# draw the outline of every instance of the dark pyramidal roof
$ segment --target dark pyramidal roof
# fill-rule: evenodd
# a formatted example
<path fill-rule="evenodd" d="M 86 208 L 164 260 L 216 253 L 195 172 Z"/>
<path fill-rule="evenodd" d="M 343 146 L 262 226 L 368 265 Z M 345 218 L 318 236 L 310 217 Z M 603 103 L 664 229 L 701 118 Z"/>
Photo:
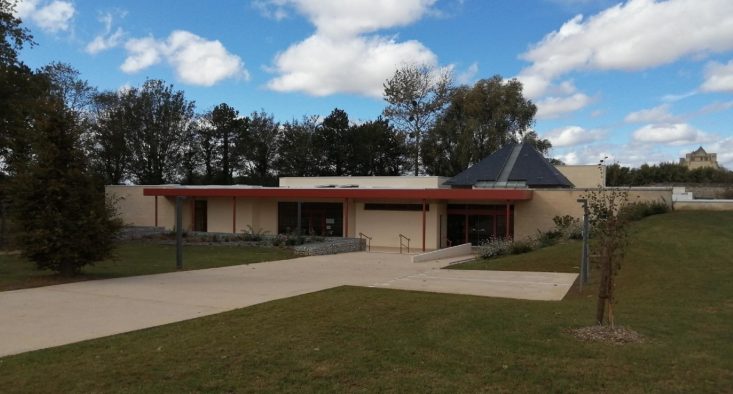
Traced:
<path fill-rule="evenodd" d="M 704 147 L 700 146 L 697 150 L 693 151 L 692 154 L 700 154 L 704 155 L 708 153 L 702 148 Z"/>
<path fill-rule="evenodd" d="M 445 184 L 457 187 L 516 187 L 521 186 L 547 188 L 570 188 L 574 185 L 531 145 L 511 143 L 504 146 L 494 153 L 445 182 Z"/>

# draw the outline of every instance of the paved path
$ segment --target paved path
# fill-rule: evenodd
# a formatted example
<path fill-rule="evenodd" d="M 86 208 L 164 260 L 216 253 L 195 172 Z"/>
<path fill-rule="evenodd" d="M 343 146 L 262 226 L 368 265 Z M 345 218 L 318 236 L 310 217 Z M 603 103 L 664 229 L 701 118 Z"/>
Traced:
<path fill-rule="evenodd" d="M 45 348 L 180 321 L 343 285 L 352 285 L 516 298 L 556 300 L 563 297 L 575 278 L 576 274 L 505 273 L 482 271 L 439 270 L 452 261 L 446 260 L 424 263 L 412 263 L 408 255 L 362 252 L 328 256 L 315 256 L 256 264 L 115 279 L 90 281 L 14 291 L 0 292 L 0 356 Z"/>

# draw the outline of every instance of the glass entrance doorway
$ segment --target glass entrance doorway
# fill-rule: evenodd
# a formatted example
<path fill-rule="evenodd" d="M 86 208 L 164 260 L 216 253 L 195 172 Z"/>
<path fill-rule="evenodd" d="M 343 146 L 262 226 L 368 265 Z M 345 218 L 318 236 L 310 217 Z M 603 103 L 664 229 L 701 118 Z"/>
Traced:
<path fill-rule="evenodd" d="M 302 202 L 300 209 L 300 234 L 305 235 L 329 236 L 340 237 L 343 233 L 343 205 L 340 203 L 330 203 Z M 298 202 L 278 202 L 278 234 L 293 234 L 297 233 L 298 227 Z"/>
<path fill-rule="evenodd" d="M 194 214 L 193 231 L 207 232 L 207 200 L 194 200 Z"/>
<path fill-rule="evenodd" d="M 447 228 L 448 247 L 470 242 L 473 245 L 479 245 L 485 242 L 491 238 L 504 238 L 513 236 L 513 206 L 509 206 L 509 231 L 507 231 L 507 209 L 506 205 L 485 205 L 463 204 L 457 204 L 453 205 L 448 205 Z"/>

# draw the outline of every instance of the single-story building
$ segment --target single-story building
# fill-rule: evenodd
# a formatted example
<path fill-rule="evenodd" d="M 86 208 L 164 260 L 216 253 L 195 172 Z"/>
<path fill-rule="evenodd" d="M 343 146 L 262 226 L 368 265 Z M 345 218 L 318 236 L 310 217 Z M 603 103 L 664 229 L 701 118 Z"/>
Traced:
<path fill-rule="evenodd" d="M 582 208 L 576 200 L 589 190 L 605 186 L 605 166 L 553 166 L 529 144 L 509 144 L 453 178 L 429 176 L 311 177 L 280 177 L 278 188 L 243 185 L 225 186 L 185 186 L 177 185 L 107 186 L 107 194 L 117 198 L 120 217 L 129 225 L 162 227 L 172 230 L 175 225 L 175 197 L 186 197 L 183 212 L 185 230 L 193 231 L 238 233 L 247 230 L 277 234 L 299 233 L 338 237 L 370 237 L 372 246 L 397 247 L 409 241 L 412 248 L 420 250 L 432 250 L 470 242 L 476 245 L 492 237 L 526 238 L 553 227 L 553 217 L 565 215 L 582 217 Z M 663 201 L 671 205 L 672 188 L 635 188 L 630 190 L 630 197 L 636 200 Z"/>

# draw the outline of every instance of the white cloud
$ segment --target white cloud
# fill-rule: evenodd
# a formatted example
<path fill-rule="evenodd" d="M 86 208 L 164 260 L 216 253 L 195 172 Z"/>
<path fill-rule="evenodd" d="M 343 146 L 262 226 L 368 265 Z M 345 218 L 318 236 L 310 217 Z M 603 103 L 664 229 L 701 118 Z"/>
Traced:
<path fill-rule="evenodd" d="M 696 111 L 695 115 L 704 115 L 728 110 L 733 109 L 733 101 L 722 102 L 716 101 L 701 108 L 700 110 Z"/>
<path fill-rule="evenodd" d="M 587 130 L 579 126 L 570 126 L 553 130 L 542 136 L 549 139 L 554 147 L 565 147 L 579 145 L 601 140 L 605 137 L 606 133 L 602 130 Z"/>
<path fill-rule="evenodd" d="M 386 37 L 370 33 L 383 29 L 407 25 L 420 19 L 428 13 L 435 0 L 408 0 L 402 1 L 380 0 L 357 0 L 346 2 L 339 0 L 277 0 L 269 2 L 271 6 L 280 7 L 289 6 L 307 18 L 316 28 L 315 33 L 301 42 L 296 43 L 275 56 L 272 71 L 279 74 L 267 83 L 269 89 L 284 92 L 298 91 L 317 96 L 339 93 L 351 93 L 381 98 L 384 81 L 392 75 L 397 67 L 404 64 L 415 64 L 433 66 L 438 65 L 437 56 L 420 42 L 413 40 L 398 42 L 395 36 Z"/>
<path fill-rule="evenodd" d="M 338 93 L 356 93 L 378 98 L 382 96 L 384 80 L 389 77 L 400 64 L 408 62 L 417 64 L 436 65 L 438 60 L 433 53 L 416 40 L 398 43 L 393 40 L 380 37 L 362 38 L 358 37 L 347 40 L 333 40 L 325 36 L 313 35 L 304 41 L 290 47 L 275 58 L 275 68 L 282 75 L 271 80 L 268 84 L 269 89 L 280 91 L 302 91 L 317 96 L 322 96 Z"/>
<path fill-rule="evenodd" d="M 596 143 L 568 149 L 560 149 L 560 152 L 554 156 L 567 164 L 598 165 L 602 159 L 604 164 L 608 165 L 618 163 L 623 166 L 637 167 L 644 163 L 652 164 L 673 161 L 677 161 L 678 156 L 668 148 L 664 147 L 661 150 L 659 145 L 637 144 L 639 143 L 622 145 L 603 143 Z"/>
<path fill-rule="evenodd" d="M 672 123 L 668 124 L 652 124 L 646 125 L 634 131 L 632 137 L 635 142 L 646 143 L 659 143 L 671 145 L 681 145 L 699 143 L 711 141 L 712 137 L 708 134 L 701 131 L 686 123 Z"/>
<path fill-rule="evenodd" d="M 563 114 L 579 110 L 592 102 L 592 98 L 582 93 L 578 92 L 576 93 L 562 97 L 549 97 L 539 100 L 536 104 L 538 109 L 536 115 L 537 119 L 546 119 L 559 117 Z"/>
<path fill-rule="evenodd" d="M 425 15 L 436 0 L 352 0 L 348 1 L 338 0 L 291 0 L 287 3 L 292 4 L 299 12 L 303 14 L 316 26 L 318 35 L 323 35 L 333 38 L 340 38 L 373 32 L 381 29 L 408 25 L 420 19 Z"/>
<path fill-rule="evenodd" d="M 717 153 L 718 163 L 728 169 L 733 169 L 733 137 L 728 137 L 717 141 L 711 144 L 706 147 L 706 151 L 710 152 Z"/>
<path fill-rule="evenodd" d="M 31 14 L 33 14 L 37 7 L 40 0 L 21 0 L 16 3 L 15 9 L 15 15 L 22 19 L 30 18 Z"/>
<path fill-rule="evenodd" d="M 21 0 L 16 6 L 15 15 L 25 21 L 30 20 L 46 32 L 53 32 L 66 31 L 70 29 L 72 19 L 76 12 L 74 5 L 70 1 L 57 0 L 42 3 L 38 0 Z"/>
<path fill-rule="evenodd" d="M 578 15 L 566 22 L 558 29 L 550 33 L 519 57 L 532 63 L 518 74 L 518 78 L 524 83 L 526 96 L 535 99 L 548 95 L 554 80 L 573 71 L 584 70 L 606 70 L 637 71 L 671 63 L 683 58 L 700 58 L 710 53 L 720 53 L 733 49 L 733 0 L 670 0 L 666 1 L 650 0 L 630 0 L 606 9 L 587 18 Z M 569 109 L 573 107 L 569 102 L 580 102 L 569 97 L 563 98 L 556 97 L 550 103 L 566 102 Z"/>
<path fill-rule="evenodd" d="M 711 62 L 706 66 L 705 73 L 706 79 L 700 87 L 702 91 L 711 92 L 733 92 L 733 59 L 726 64 L 723 64 L 715 62 Z"/>
<path fill-rule="evenodd" d="M 222 80 L 230 78 L 241 78 L 248 79 L 249 75 L 240 57 L 230 53 L 218 40 L 208 40 L 187 31 L 178 30 L 171 33 L 166 41 L 159 41 L 152 37 L 128 40 L 125 45 L 128 55 L 120 69 L 127 73 L 134 73 L 158 63 L 164 60 L 174 68 L 178 78 L 185 83 L 194 85 L 211 86 Z"/>
<path fill-rule="evenodd" d="M 661 97 L 661 100 L 665 102 L 676 102 L 696 95 L 699 93 L 695 90 L 692 91 L 686 92 L 685 92 L 678 94 L 668 94 Z"/>
<path fill-rule="evenodd" d="M 100 15 L 99 20 L 104 26 L 104 31 L 95 37 L 92 41 L 88 43 L 84 50 L 88 53 L 95 54 L 116 47 L 121 44 L 125 33 L 123 29 L 119 27 L 113 31 L 113 27 L 114 17 L 112 13 L 107 13 Z"/>
<path fill-rule="evenodd" d="M 165 44 L 158 41 L 152 37 L 128 40 L 125 45 L 128 55 L 121 67 L 121 71 L 128 73 L 134 73 L 151 66 L 160 62 L 162 58 L 162 54 L 165 49 Z"/>
<path fill-rule="evenodd" d="M 479 69 L 478 63 L 474 62 L 463 72 L 459 74 L 456 78 L 456 82 L 460 84 L 470 84 L 474 81 L 475 77 L 478 73 Z"/>
<path fill-rule="evenodd" d="M 287 5 L 287 0 L 253 0 L 250 5 L 259 12 L 263 17 L 274 20 L 279 21 L 283 20 L 289 16 L 285 8 L 286 3 Z"/>
<path fill-rule="evenodd" d="M 623 119 L 626 123 L 676 123 L 681 121 L 680 117 L 674 115 L 669 112 L 669 104 L 663 104 L 659 106 L 630 113 Z"/>

